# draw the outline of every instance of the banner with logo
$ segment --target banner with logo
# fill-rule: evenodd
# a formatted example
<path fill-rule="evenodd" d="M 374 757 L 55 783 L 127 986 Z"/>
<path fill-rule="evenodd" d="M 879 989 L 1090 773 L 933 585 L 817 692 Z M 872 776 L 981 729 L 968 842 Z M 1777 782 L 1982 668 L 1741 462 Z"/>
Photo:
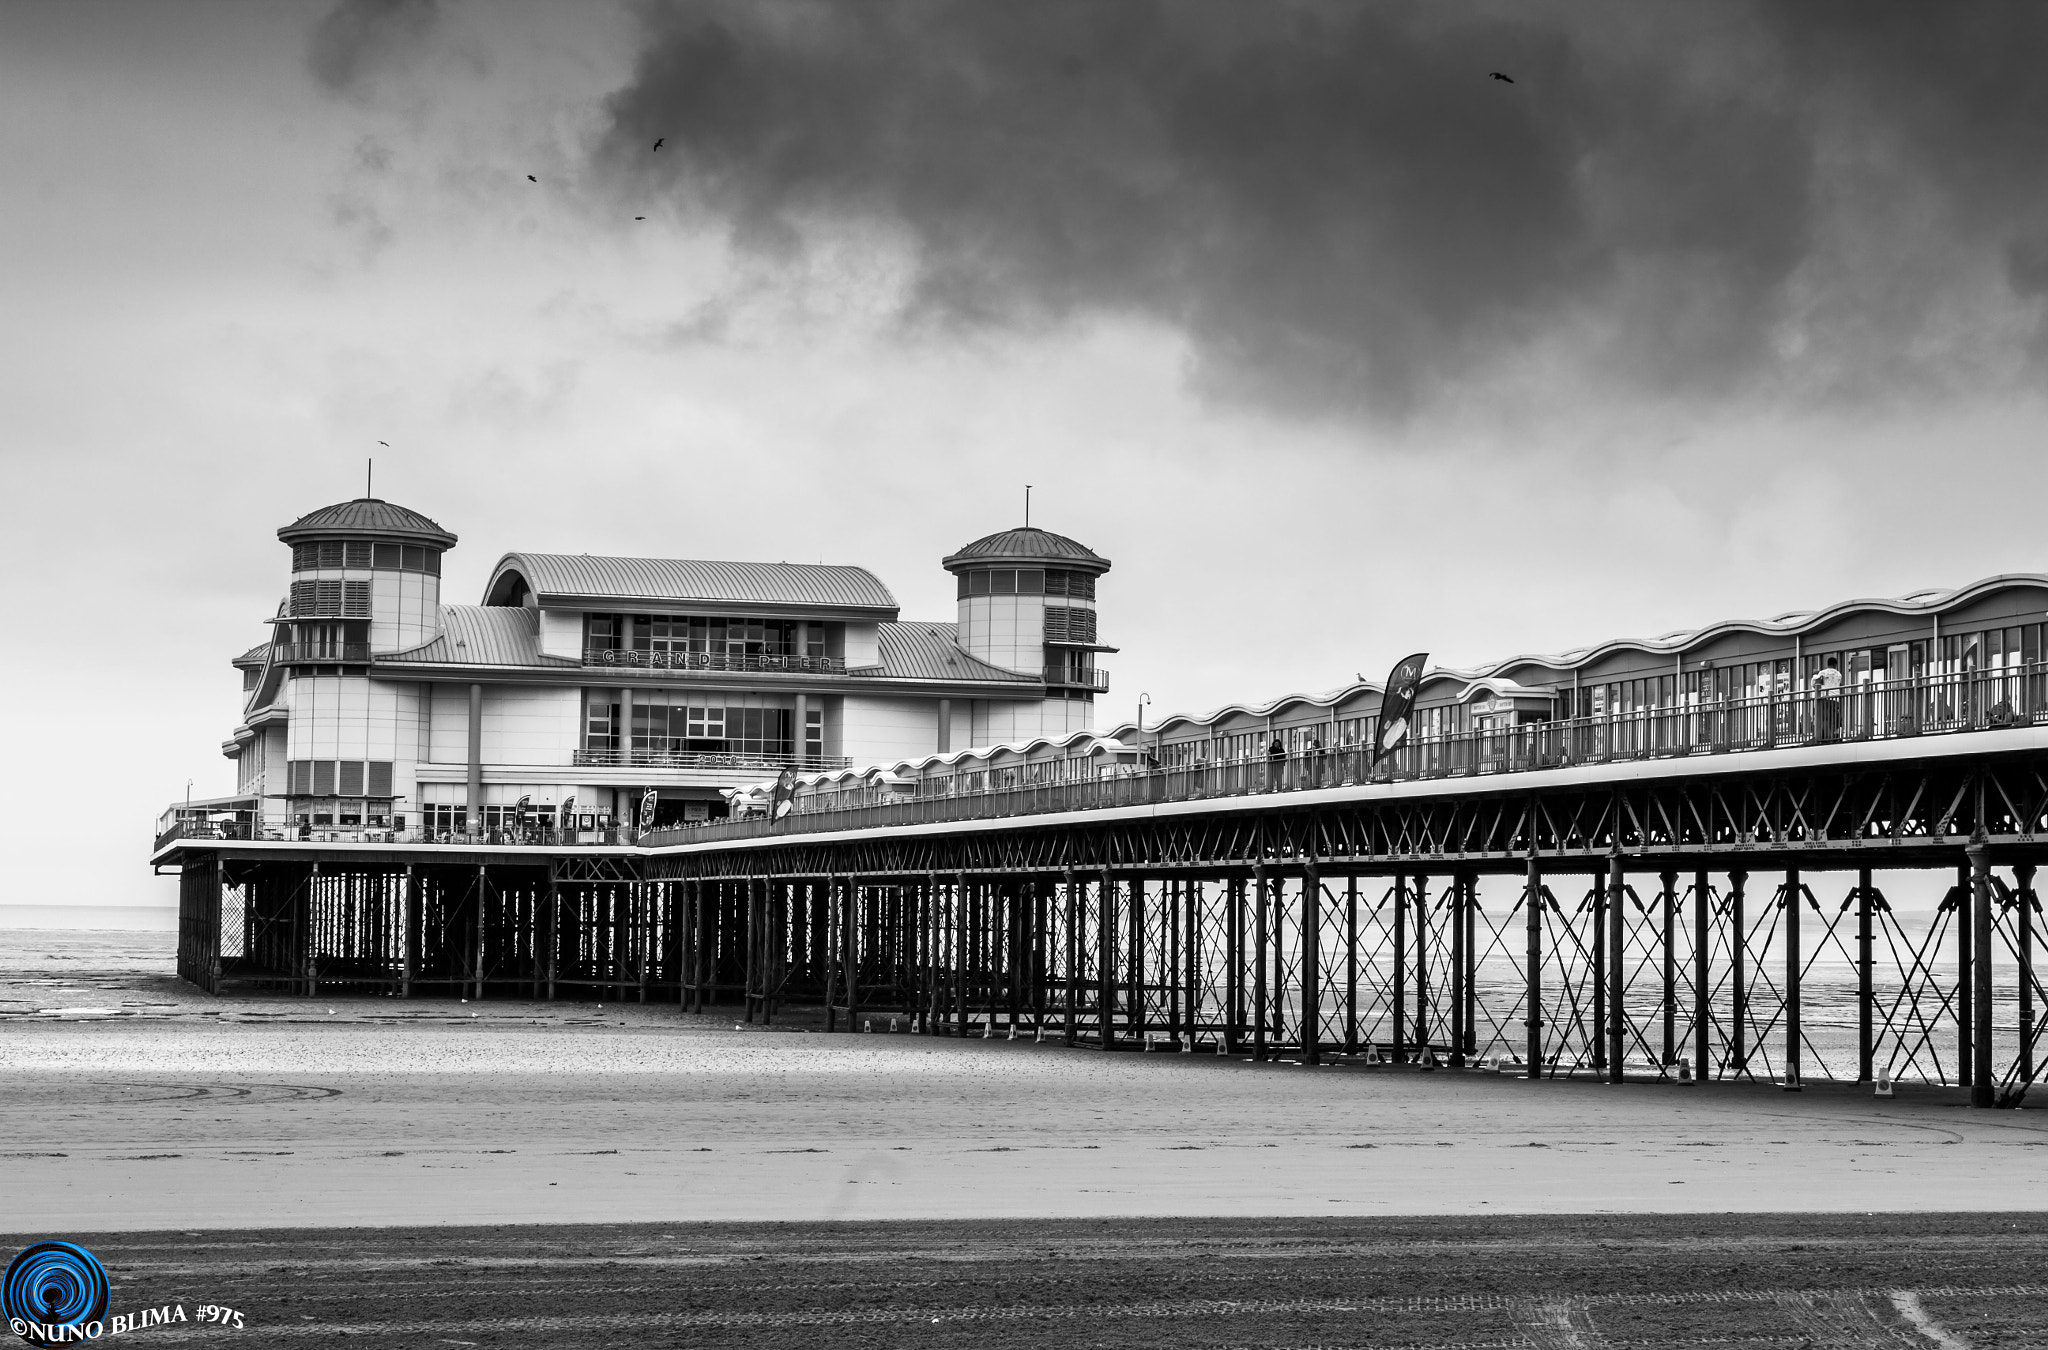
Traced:
<path fill-rule="evenodd" d="M 1375 740 L 1373 758 L 1374 762 L 1398 749 L 1408 739 L 1411 715 L 1421 676 L 1426 666 L 1428 655 L 1425 651 L 1406 657 L 1394 667 L 1388 678 L 1383 695 L 1378 734 Z"/>

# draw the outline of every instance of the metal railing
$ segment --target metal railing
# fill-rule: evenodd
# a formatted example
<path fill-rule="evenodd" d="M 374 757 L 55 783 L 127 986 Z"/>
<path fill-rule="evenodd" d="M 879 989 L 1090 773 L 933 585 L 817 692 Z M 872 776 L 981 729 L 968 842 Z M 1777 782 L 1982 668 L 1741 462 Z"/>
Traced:
<path fill-rule="evenodd" d="M 821 674 L 846 675 L 849 671 L 845 661 L 837 657 L 788 654 L 744 655 L 701 652 L 592 648 L 584 651 L 583 664 L 588 666 L 682 671 Z"/>
<path fill-rule="evenodd" d="M 238 841 L 396 845 L 450 844 L 474 846 L 531 846 L 535 847 L 622 846 L 633 843 L 633 832 L 625 828 L 579 831 L 536 825 L 479 831 L 435 831 L 421 828 L 399 829 L 350 826 L 306 826 L 244 822 L 218 825 L 182 821 L 158 832 L 153 852 L 180 840 L 200 842 Z"/>
<path fill-rule="evenodd" d="M 1098 668 L 1074 669 L 1061 665 L 1050 665 L 1043 668 L 1043 680 L 1047 685 L 1084 688 L 1105 692 L 1109 686 L 1108 671 Z"/>
<path fill-rule="evenodd" d="M 645 832 L 636 839 L 643 846 L 749 838 L 778 832 L 842 830 L 981 819 L 1379 783 L 1496 775 L 1579 766 L 1972 733 L 2048 724 L 2048 662 L 1996 671 L 1863 683 L 1833 695 L 1808 691 L 1743 700 L 1691 701 L 1675 706 L 1477 731 L 1411 742 L 1374 764 L 1366 747 L 1350 743 L 1292 753 L 1158 764 L 1096 772 L 1087 761 L 1062 760 L 799 795 L 793 813 L 772 824 L 762 816 Z M 813 758 L 711 755 L 715 766 L 771 769 L 845 767 Z M 247 838 L 247 825 L 202 826 L 187 822 L 159 835 L 158 848 L 177 838 Z M 386 835 L 366 842 L 441 842 L 418 831 L 328 830 L 328 836 Z M 463 835 L 456 842 L 486 841 L 486 836 Z M 581 755 L 614 755 L 617 751 L 583 751 Z"/>
<path fill-rule="evenodd" d="M 573 752 L 572 764 L 579 767 L 627 767 L 733 769 L 778 771 L 785 767 L 803 771 L 815 771 L 850 767 L 851 760 L 842 756 L 805 755 L 782 753 L 680 751 L 647 749 L 620 750 L 612 749 L 582 749 Z"/>
<path fill-rule="evenodd" d="M 274 664 L 341 663 L 368 663 L 371 658 L 371 649 L 368 643 L 288 643 L 275 645 L 271 659 Z"/>
<path fill-rule="evenodd" d="M 1205 799 L 1352 785 L 1493 775 L 1577 766 L 1976 732 L 2048 724 L 2048 663 L 2003 670 L 1860 684 L 1834 695 L 1806 691 L 1746 700 L 1696 701 L 1678 706 L 1538 723 L 1412 741 L 1374 765 L 1367 747 L 1353 743 L 1289 753 L 1119 769 L 1063 780 L 1069 760 L 927 778 L 911 792 L 867 785 L 798 797 L 793 813 L 772 824 L 759 816 L 643 835 L 648 846 L 757 837 L 771 833 L 883 827 Z M 1021 781 L 1034 771 L 1048 775 L 1046 781 Z"/>

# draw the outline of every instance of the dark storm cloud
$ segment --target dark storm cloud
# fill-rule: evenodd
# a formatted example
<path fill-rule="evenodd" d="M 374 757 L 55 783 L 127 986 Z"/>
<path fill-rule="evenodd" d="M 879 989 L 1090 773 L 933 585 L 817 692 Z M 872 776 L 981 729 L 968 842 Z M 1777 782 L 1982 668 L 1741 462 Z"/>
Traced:
<path fill-rule="evenodd" d="M 800 252 L 809 232 L 836 221 L 881 222 L 908 232 L 919 263 L 908 317 L 927 322 L 1014 327 L 1099 311 L 1153 317 L 1187 333 L 1204 387 L 1280 406 L 1400 413 L 1518 355 L 1566 348 L 1636 387 L 1698 393 L 1798 379 L 1825 364 L 1836 393 L 1865 374 L 1942 379 L 1949 353 L 1886 328 L 1922 322 L 1931 289 L 1955 282 L 1949 247 L 1988 249 L 2007 285 L 2038 294 L 2048 268 L 2038 151 L 2048 10 L 1997 7 L 1540 5 L 1484 6 L 1207 0 L 948 0 L 846 4 L 707 1 L 649 5 L 636 74 L 612 99 L 603 163 L 637 192 L 662 182 L 770 259 Z M 1934 239 L 1890 230 L 1882 215 L 1897 192 L 1932 204 Z M 1876 279 L 1887 256 L 1943 260 Z M 1871 257 L 1841 253 L 1853 235 Z"/>
<path fill-rule="evenodd" d="M 318 81 L 332 93 L 352 90 L 372 68 L 424 37 L 437 20 L 437 0 L 340 0 L 314 27 L 307 47 L 307 65 Z"/>

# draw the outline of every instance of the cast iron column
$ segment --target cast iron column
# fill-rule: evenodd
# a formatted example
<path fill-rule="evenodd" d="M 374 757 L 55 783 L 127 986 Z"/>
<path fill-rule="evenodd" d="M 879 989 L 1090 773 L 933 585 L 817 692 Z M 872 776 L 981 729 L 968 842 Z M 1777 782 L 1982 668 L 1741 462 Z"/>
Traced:
<path fill-rule="evenodd" d="M 1857 915 L 1858 1022 L 1858 1082 L 1871 1082 L 1874 1076 L 1874 1048 L 1873 917 L 1872 868 L 1859 868 L 1856 897 Z"/>
<path fill-rule="evenodd" d="M 1972 1107 L 1988 1108 L 1994 1105 L 1995 1077 L 1993 1055 L 1993 931 L 1991 901 L 1992 890 L 1987 847 L 1979 840 L 1966 849 L 1973 876 L 1972 927 L 1974 942 L 1972 970 L 1974 990 Z"/>
<path fill-rule="evenodd" d="M 1731 930 L 1731 1021 L 1729 1058 L 1728 1063 L 1731 1076 L 1740 1077 L 1747 1075 L 1747 1043 L 1748 1017 L 1745 900 L 1744 889 L 1747 873 L 1738 871 L 1730 873 L 1729 906 Z"/>
<path fill-rule="evenodd" d="M 1706 1082 L 1711 1074 L 1711 987 L 1710 982 L 1711 888 L 1707 871 L 1697 871 L 1694 877 L 1694 989 L 1693 1052 L 1694 1082 Z"/>
<path fill-rule="evenodd" d="M 1301 912 L 1301 982 L 1300 1039 L 1304 1064 L 1319 1064 L 1320 1020 L 1320 873 L 1315 863 L 1311 862 L 1304 866 Z"/>
<path fill-rule="evenodd" d="M 1608 910 L 1607 916 L 1608 1009 L 1607 1046 L 1608 1080 L 1614 1083 L 1623 1081 L 1626 1030 L 1624 936 L 1624 880 L 1622 856 L 1618 848 L 1610 857 L 1606 889 Z"/>
<path fill-rule="evenodd" d="M 1677 966 L 1675 950 L 1678 905 L 1676 891 L 1677 873 L 1667 871 L 1661 874 L 1662 892 L 1662 949 L 1663 1023 L 1662 1066 L 1668 1069 L 1677 1062 Z"/>
<path fill-rule="evenodd" d="M 1787 868 L 1784 893 L 1786 982 L 1784 995 L 1786 1040 L 1784 1086 L 1787 1091 L 1801 1091 L 1802 1066 L 1801 1045 L 1801 990 L 1803 967 L 1801 944 L 1802 892 L 1800 874 L 1798 868 Z"/>
<path fill-rule="evenodd" d="M 1526 927 L 1525 1002 L 1526 1058 L 1526 1076 L 1531 1079 L 1541 1078 L 1543 1038 L 1541 993 L 1542 933 L 1542 887 L 1538 857 L 1532 848 L 1527 861 L 1524 899 Z"/>

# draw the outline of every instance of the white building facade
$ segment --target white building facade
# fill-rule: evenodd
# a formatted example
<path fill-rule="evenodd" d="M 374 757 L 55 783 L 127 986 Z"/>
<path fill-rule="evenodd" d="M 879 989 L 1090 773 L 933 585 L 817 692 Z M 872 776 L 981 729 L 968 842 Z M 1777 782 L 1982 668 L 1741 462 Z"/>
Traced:
<path fill-rule="evenodd" d="M 293 553 L 290 583 L 267 640 L 237 658 L 246 697 L 243 719 L 222 749 L 237 765 L 237 794 L 195 807 L 268 836 L 429 840 L 490 832 L 588 840 L 625 827 L 688 824 L 725 815 L 725 792 L 786 768 L 807 772 L 891 761 L 987 743 L 1063 734 L 1091 725 L 1106 679 L 1097 662 L 1096 587 L 1110 562 L 1068 538 L 1029 528 L 988 535 L 943 560 L 959 581 L 955 623 L 906 621 L 882 581 L 861 567 L 508 552 L 495 567 L 480 605 L 441 603 L 441 557 L 458 539 L 422 514 L 373 498 L 319 509 L 277 532 Z"/>

